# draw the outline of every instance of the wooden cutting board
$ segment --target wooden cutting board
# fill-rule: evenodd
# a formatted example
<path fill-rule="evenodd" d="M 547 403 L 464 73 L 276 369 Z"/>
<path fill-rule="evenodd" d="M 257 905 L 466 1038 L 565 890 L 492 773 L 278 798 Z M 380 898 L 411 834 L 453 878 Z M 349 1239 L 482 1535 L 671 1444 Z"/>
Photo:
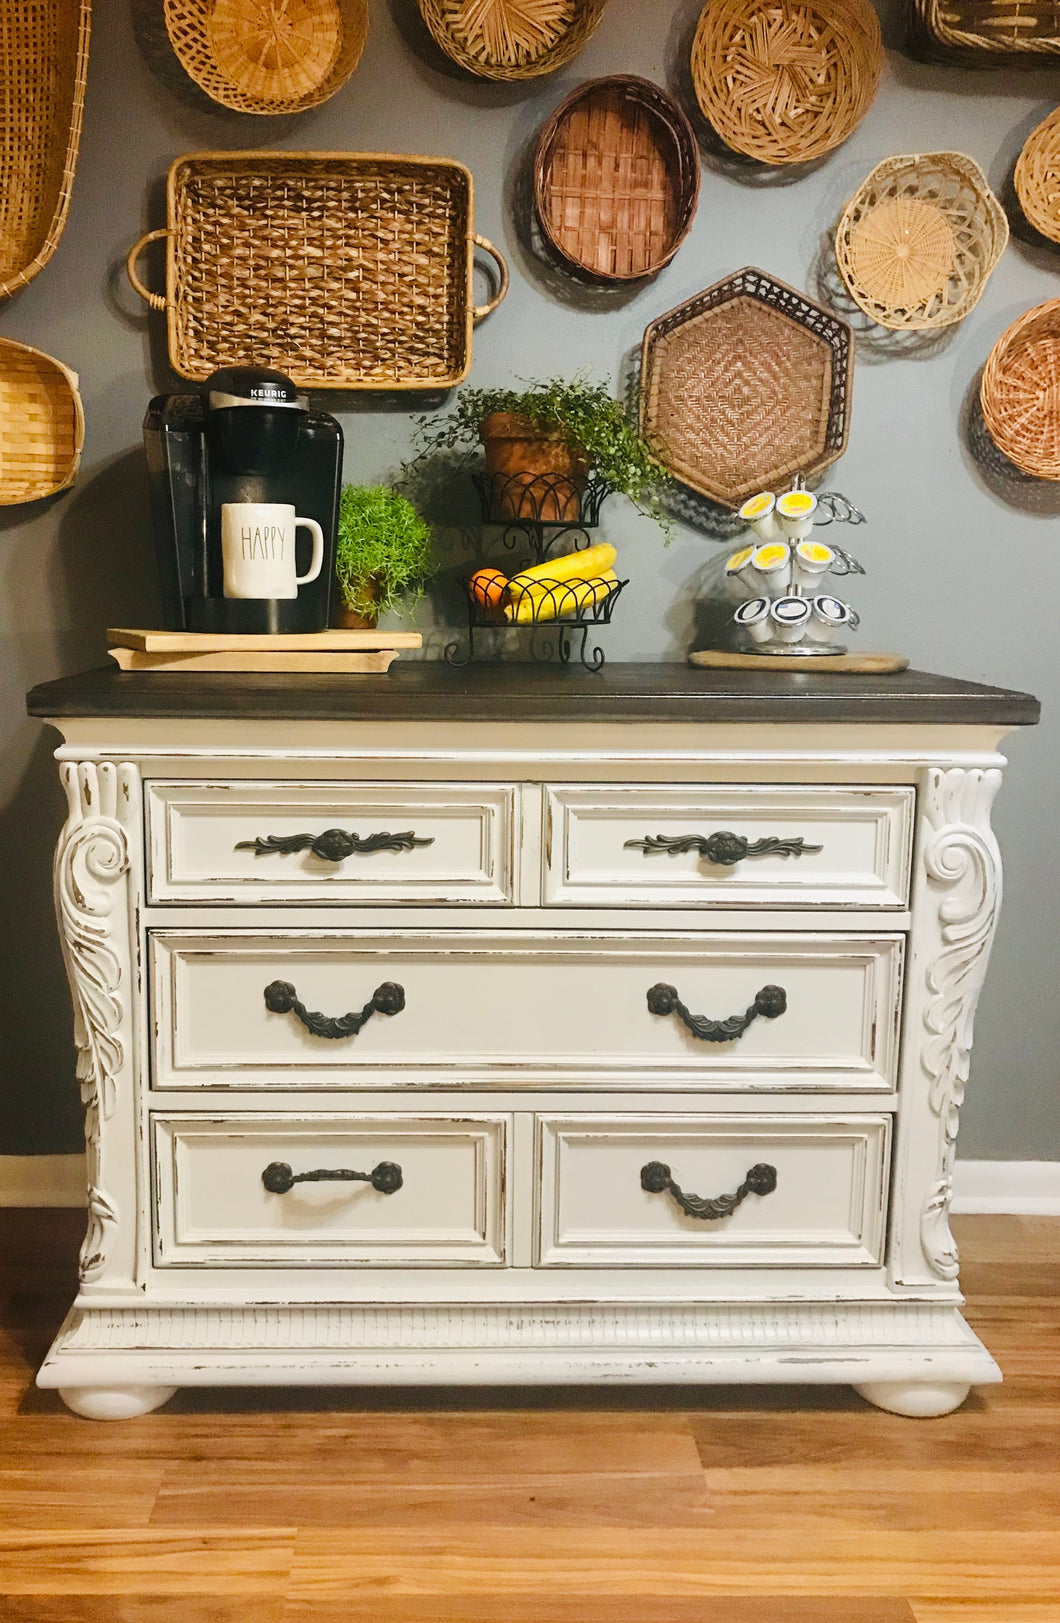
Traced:
<path fill-rule="evenodd" d="M 197 654 L 219 652 L 306 652 L 325 653 L 412 649 L 422 647 L 421 633 L 372 630 L 329 630 L 319 633 L 261 634 L 207 633 L 166 630 L 111 628 L 107 633 L 110 646 L 157 654 Z"/>
<path fill-rule="evenodd" d="M 194 653 L 155 653 L 115 646 L 107 650 L 120 669 L 128 671 L 258 673 L 262 672 L 379 674 L 387 671 L 400 652 L 396 649 L 371 650 L 360 652 L 301 652 L 296 650 L 256 651 L 223 650 Z"/>
<path fill-rule="evenodd" d="M 834 672 L 877 674 L 897 672 L 908 668 L 908 658 L 897 654 L 873 653 L 809 656 L 735 653 L 721 650 L 703 650 L 689 654 L 689 662 L 696 666 L 719 669 L 748 669 L 798 671 L 808 674 Z"/>

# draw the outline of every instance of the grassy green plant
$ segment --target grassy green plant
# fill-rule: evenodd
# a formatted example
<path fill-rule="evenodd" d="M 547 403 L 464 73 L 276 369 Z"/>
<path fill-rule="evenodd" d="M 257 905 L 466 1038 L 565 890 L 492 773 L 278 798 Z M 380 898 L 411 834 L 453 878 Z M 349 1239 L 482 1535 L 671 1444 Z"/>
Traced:
<path fill-rule="evenodd" d="M 630 421 L 623 408 L 603 383 L 557 379 L 527 383 L 520 389 L 462 388 L 454 410 L 444 417 L 419 420 L 419 441 L 425 454 L 477 444 L 481 422 L 493 412 L 518 414 L 545 431 L 559 433 L 570 447 L 584 451 L 592 473 L 668 530 L 659 499 L 668 479 L 664 467 Z"/>
<path fill-rule="evenodd" d="M 336 578 L 345 607 L 370 619 L 392 609 L 411 610 L 419 600 L 434 568 L 431 557 L 431 528 L 406 498 L 390 488 L 348 485 L 341 492 L 336 549 Z"/>

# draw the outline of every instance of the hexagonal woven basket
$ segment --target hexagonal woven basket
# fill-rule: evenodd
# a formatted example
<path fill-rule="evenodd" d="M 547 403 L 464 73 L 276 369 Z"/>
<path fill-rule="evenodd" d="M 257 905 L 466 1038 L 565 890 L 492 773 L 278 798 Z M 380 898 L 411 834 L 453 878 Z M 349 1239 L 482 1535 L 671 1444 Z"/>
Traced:
<path fill-rule="evenodd" d="M 640 389 L 640 426 L 672 475 L 689 489 L 732 509 L 762 489 L 778 489 L 797 472 L 811 479 L 839 458 L 847 442 L 853 363 L 851 329 L 847 323 L 802 294 L 753 267 L 746 267 L 651 323 L 644 333 Z"/>
<path fill-rule="evenodd" d="M 972 159 L 955 151 L 890 157 L 874 168 L 844 210 L 835 237 L 836 259 L 845 284 L 855 303 L 876 322 L 889 329 L 918 331 L 944 327 L 962 320 L 977 303 L 1009 239 L 1008 221 L 982 170 Z"/>

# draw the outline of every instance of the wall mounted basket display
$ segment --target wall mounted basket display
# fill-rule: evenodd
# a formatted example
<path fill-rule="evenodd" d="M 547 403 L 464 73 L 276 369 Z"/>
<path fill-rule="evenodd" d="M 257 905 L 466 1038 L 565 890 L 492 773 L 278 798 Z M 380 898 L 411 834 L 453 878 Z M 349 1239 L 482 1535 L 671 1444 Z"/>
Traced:
<path fill-rule="evenodd" d="M 961 63 L 976 68 L 995 66 L 1040 66 L 1060 52 L 1060 4 L 1055 0 L 912 0 L 910 18 L 910 46 L 914 54 Z"/>
<path fill-rule="evenodd" d="M 762 271 L 748 266 L 652 322 L 645 331 L 642 349 L 640 410 L 641 428 L 674 478 L 706 498 L 734 509 L 759 490 L 776 489 L 798 472 L 812 479 L 840 457 L 847 439 L 853 365 L 851 329 L 847 323 Z"/>
<path fill-rule="evenodd" d="M 563 101 L 539 132 L 534 165 L 535 208 L 545 239 L 564 260 L 594 280 L 622 282 L 654 274 L 670 261 L 687 234 L 697 207 L 700 181 L 699 159 L 694 132 L 684 112 L 664 91 L 640 77 L 616 75 L 585 82 Z"/>
<path fill-rule="evenodd" d="M 0 298 L 29 282 L 49 261 L 60 239 L 68 210 L 79 146 L 87 72 L 92 0 L 0 0 L 0 89 L 3 111 L 0 121 Z"/>
<path fill-rule="evenodd" d="M 508 268 L 499 252 L 473 229 L 473 178 L 464 166 L 449 159 L 386 154 L 239 152 L 186 154 L 170 166 L 166 228 L 148 233 L 131 249 L 126 266 L 133 286 L 154 309 L 166 312 L 171 365 L 184 378 L 201 381 L 219 366 L 244 363 L 275 367 L 306 389 L 446 389 L 465 379 L 471 366 L 473 322 L 496 308 L 508 289 Z M 167 241 L 167 295 L 151 293 L 138 278 L 137 261 L 144 248 L 155 239 Z M 471 302 L 475 245 L 494 257 L 498 281 L 496 295 L 480 308 Z"/>
<path fill-rule="evenodd" d="M 1044 479 L 1060 480 L 1060 299 L 1050 300 L 1026 312 L 1003 333 L 991 351 L 982 375 L 980 397 L 983 417 L 990 434 L 1003 453 L 1022 471 Z"/>
<path fill-rule="evenodd" d="M 165 0 L 165 24 L 170 41 L 183 68 L 210 98 L 224 106 L 247 113 L 270 115 L 298 112 L 324 102 L 348 80 L 360 61 L 368 30 L 367 0 L 287 0 L 278 6 L 275 0 Z"/>
<path fill-rule="evenodd" d="M 1015 168 L 1014 184 L 1023 212 L 1032 226 L 1051 241 L 1060 242 L 1060 107 L 1033 130 L 1026 140 Z"/>
<path fill-rule="evenodd" d="M 836 258 L 843 280 L 854 302 L 879 325 L 893 330 L 922 331 L 957 323 L 976 305 L 1009 239 L 1007 217 L 977 163 L 961 153 L 944 152 L 890 157 L 875 167 L 844 210 L 835 238 Z"/>
<path fill-rule="evenodd" d="M 497 80 L 522 80 L 552 72 L 570 61 L 582 48 L 599 24 L 607 0 L 418 0 L 421 13 L 434 42 L 455 63 L 476 76 Z"/>
<path fill-rule="evenodd" d="M 707 0 L 696 30 L 691 59 L 693 83 L 700 108 L 720 138 L 732 149 L 772 166 L 808 162 L 824 156 L 847 139 L 869 109 L 876 94 L 884 59 L 878 16 L 868 0 L 773 0 L 765 7 L 752 0 Z"/>
<path fill-rule="evenodd" d="M 73 484 L 78 472 L 84 440 L 84 419 L 77 375 L 45 352 L 0 337 L 0 506 L 24 503 L 55 494 Z"/>

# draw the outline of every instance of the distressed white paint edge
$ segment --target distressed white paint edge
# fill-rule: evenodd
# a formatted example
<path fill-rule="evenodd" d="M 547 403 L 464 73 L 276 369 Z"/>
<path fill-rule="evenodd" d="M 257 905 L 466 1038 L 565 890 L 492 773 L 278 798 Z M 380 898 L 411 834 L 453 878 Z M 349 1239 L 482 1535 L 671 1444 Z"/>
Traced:
<path fill-rule="evenodd" d="M 1014 1214 L 1047 1216 L 1060 1215 L 1060 1161 L 1032 1161 L 958 1160 L 955 1170 L 955 1192 L 952 1209 L 955 1214 Z M 0 1156 L 0 1207 L 85 1207 L 85 1164 L 83 1154 L 57 1155 Z"/>

